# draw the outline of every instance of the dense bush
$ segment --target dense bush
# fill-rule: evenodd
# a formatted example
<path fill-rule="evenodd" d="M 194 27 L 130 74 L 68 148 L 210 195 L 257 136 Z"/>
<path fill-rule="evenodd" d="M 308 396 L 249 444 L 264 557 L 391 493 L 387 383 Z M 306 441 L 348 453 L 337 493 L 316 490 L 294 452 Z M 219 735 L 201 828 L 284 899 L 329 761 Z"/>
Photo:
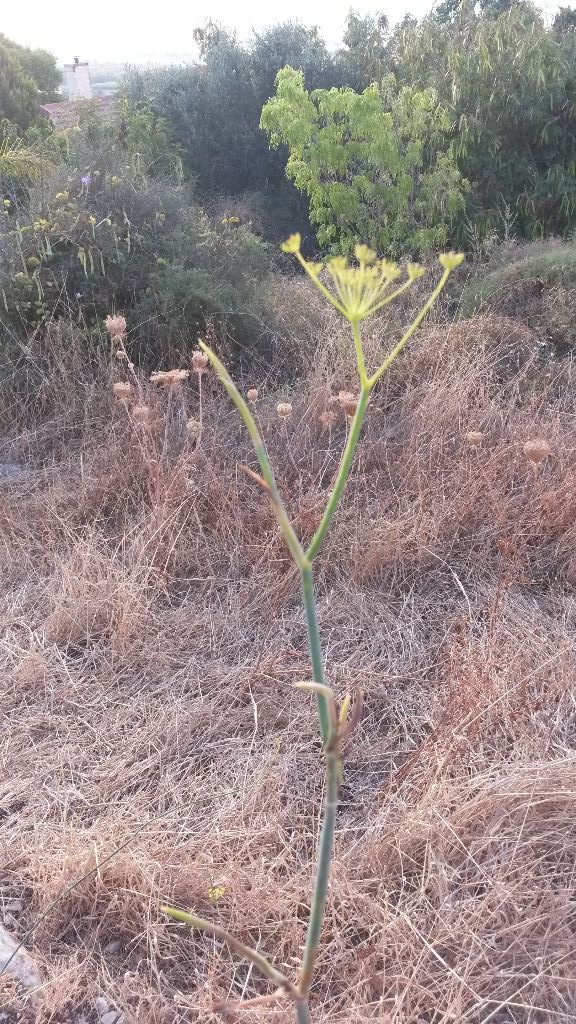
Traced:
<path fill-rule="evenodd" d="M 359 68 L 359 30 L 351 34 L 348 47 L 340 54 L 331 55 L 317 30 L 289 22 L 275 26 L 243 45 L 231 33 L 212 25 L 197 34 L 201 44 L 202 64 L 129 72 L 124 86 L 125 94 L 134 101 L 146 100 L 156 112 L 170 123 L 184 159 L 196 183 L 202 205 L 219 206 L 222 196 L 231 207 L 238 208 L 237 198 L 247 193 L 258 198 L 251 206 L 269 238 L 278 240 L 297 227 L 306 228 L 308 205 L 285 177 L 285 152 L 271 150 L 259 124 L 262 107 L 273 93 L 276 74 L 287 64 L 302 71 L 310 88 L 328 88 L 345 85 L 359 87 L 368 84 Z"/>
<path fill-rule="evenodd" d="M 467 212 L 474 232 L 482 238 L 496 230 L 500 238 L 506 234 L 533 239 L 549 233 L 568 233 L 576 224 L 576 110 L 573 99 L 576 82 L 576 36 L 564 20 L 548 26 L 535 8 L 524 0 L 514 3 L 488 3 L 476 11 L 471 4 L 447 6 L 420 21 L 401 24 L 388 41 L 389 64 L 402 83 L 420 88 L 435 87 L 455 126 L 455 144 L 460 170 L 472 183 Z M 459 240 L 467 241 L 465 219 L 460 222 Z"/>
<path fill-rule="evenodd" d="M 267 247 L 244 226 L 231 221 L 214 225 L 192 200 L 188 184 L 182 178 L 177 157 L 166 150 L 165 127 L 143 111 L 122 108 L 113 122 L 106 125 L 94 118 L 65 139 L 64 157 L 44 180 L 30 189 L 25 200 L 5 198 L 2 211 L 3 229 L 0 238 L 0 321 L 7 337 L 24 334 L 64 315 L 91 328 L 113 309 L 131 314 L 141 346 L 189 345 L 210 319 L 239 342 L 246 338 L 251 320 L 248 311 L 257 282 L 264 278 L 275 262 Z"/>
<path fill-rule="evenodd" d="M 0 39 L 0 118 L 4 119 L 24 130 L 34 124 L 38 118 L 38 91 L 32 79 L 25 73 L 14 54 Z"/>
<path fill-rule="evenodd" d="M 0 33 L 0 120 L 5 119 L 23 131 L 41 122 L 40 104 L 56 99 L 60 78 L 55 59 L 51 54 L 43 50 L 33 50 L 18 45 Z"/>
<path fill-rule="evenodd" d="M 41 49 L 33 49 L 21 46 L 0 33 L 0 44 L 14 59 L 18 64 L 27 78 L 31 80 L 37 91 L 37 103 L 46 103 L 57 99 L 61 76 L 60 72 L 57 67 L 55 57 L 48 51 Z"/>
<path fill-rule="evenodd" d="M 374 83 L 381 87 L 393 73 L 400 88 L 436 93 L 448 127 L 447 136 L 459 175 L 470 182 L 465 208 L 450 208 L 454 182 L 441 180 L 439 198 L 453 244 L 468 246 L 493 235 L 531 239 L 550 234 L 567 235 L 576 224 L 576 116 L 573 98 L 576 81 L 576 37 L 570 10 L 564 10 L 549 25 L 528 0 L 485 0 L 477 5 L 447 0 L 423 19 L 406 18 L 391 32 L 385 17 L 371 18 L 349 13 L 342 48 L 330 54 L 317 32 L 290 23 L 276 27 L 243 46 L 231 34 L 213 25 L 201 34 L 202 62 L 194 66 L 131 74 L 125 86 L 132 99 L 149 99 L 156 112 L 168 120 L 196 180 L 201 203 L 241 208 L 269 238 L 278 239 L 294 228 L 306 227 L 307 205 L 283 174 L 287 156 L 294 169 L 294 160 L 283 145 L 271 152 L 258 125 L 260 111 L 274 92 L 275 75 L 287 65 L 302 73 L 309 90 L 351 89 L 360 94 Z M 398 185 L 394 150 L 380 154 L 378 177 Z M 394 95 L 387 91 L 383 111 L 392 118 L 396 135 L 403 135 L 395 121 Z M 314 217 L 325 210 L 324 196 L 309 195 Z M 434 186 L 422 204 L 425 211 L 438 192 Z M 353 165 L 357 157 L 351 144 L 345 163 Z M 332 201 L 343 223 L 348 211 Z M 373 220 L 383 215 L 379 204 L 374 204 Z M 442 167 L 442 179 L 450 178 L 451 168 Z M 398 220 L 398 235 L 406 228 L 402 217 Z M 401 183 L 410 191 L 408 178 Z"/>
<path fill-rule="evenodd" d="M 417 253 L 447 244 L 452 222 L 463 209 L 466 184 L 456 167 L 450 141 L 450 122 L 434 91 L 408 87 L 398 90 L 393 76 L 359 94 L 349 89 L 305 91 L 303 73 L 286 66 L 277 76 L 277 94 L 263 107 L 261 124 L 269 133 L 272 146 L 286 145 L 289 155 L 286 172 L 297 187 L 309 196 L 311 221 L 316 225 L 319 244 L 350 252 L 359 238 L 384 253 Z"/>

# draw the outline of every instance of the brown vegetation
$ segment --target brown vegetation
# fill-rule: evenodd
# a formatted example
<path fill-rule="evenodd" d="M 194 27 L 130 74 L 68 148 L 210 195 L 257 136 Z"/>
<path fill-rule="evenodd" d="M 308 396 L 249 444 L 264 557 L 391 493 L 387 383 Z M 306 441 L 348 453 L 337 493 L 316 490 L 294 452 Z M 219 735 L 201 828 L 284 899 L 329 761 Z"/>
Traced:
<path fill-rule="evenodd" d="M 12 982 L 0 977 L 0 1007 L 37 1024 L 97 1024 L 99 998 L 137 1024 L 213 1020 L 213 1002 L 264 993 L 266 985 L 221 943 L 168 922 L 158 910 L 161 899 L 214 917 L 290 972 L 299 959 L 307 916 L 322 773 L 314 713 L 292 686 L 308 670 L 296 577 L 263 496 L 242 466 L 255 467 L 248 442 L 209 372 L 199 377 L 189 359 L 190 377 L 166 389 L 139 376 L 119 399 L 112 385 L 126 380 L 126 363 L 103 352 L 83 356 L 81 339 L 62 325 L 37 352 L 30 342 L 28 381 L 18 386 L 19 410 L 2 395 L 4 423 L 17 424 L 4 458 L 28 462 L 25 476 L 0 482 L 1 657 L 4 688 L 0 792 L 0 920 L 34 952 L 46 979 L 40 1004 L 32 1010 Z M 502 316 L 428 327 L 393 368 L 373 400 L 347 497 L 318 562 L 321 628 L 336 691 L 365 689 L 364 721 L 348 752 L 329 908 L 312 1008 L 316 1021 L 409 1024 L 570 1021 L 574 1019 L 576 788 L 575 722 L 576 432 L 573 362 L 541 362 L 532 332 Z M 329 318 L 304 382 L 292 391 L 270 393 L 264 376 L 243 382 L 250 389 L 295 524 L 303 537 L 312 535 L 348 426 L 338 395 L 354 386 L 344 336 Z M 291 1011 L 265 1008 L 246 1014 L 246 1021 L 291 1019 Z M 367 343 L 377 349 L 385 335 L 381 324 Z M 277 418 L 278 402 L 292 405 L 290 418 Z"/>

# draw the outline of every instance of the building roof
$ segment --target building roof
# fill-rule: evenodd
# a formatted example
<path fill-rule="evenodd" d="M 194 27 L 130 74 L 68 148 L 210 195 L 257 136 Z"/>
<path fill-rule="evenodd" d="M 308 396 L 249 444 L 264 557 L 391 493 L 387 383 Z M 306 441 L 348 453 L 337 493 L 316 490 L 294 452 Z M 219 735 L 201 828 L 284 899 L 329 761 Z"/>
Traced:
<path fill-rule="evenodd" d="M 83 112 L 96 111 L 105 117 L 111 113 L 114 100 L 113 96 L 100 96 L 87 100 L 72 100 L 54 103 L 43 104 L 40 108 L 41 113 L 49 119 L 57 130 L 64 130 L 78 125 Z"/>

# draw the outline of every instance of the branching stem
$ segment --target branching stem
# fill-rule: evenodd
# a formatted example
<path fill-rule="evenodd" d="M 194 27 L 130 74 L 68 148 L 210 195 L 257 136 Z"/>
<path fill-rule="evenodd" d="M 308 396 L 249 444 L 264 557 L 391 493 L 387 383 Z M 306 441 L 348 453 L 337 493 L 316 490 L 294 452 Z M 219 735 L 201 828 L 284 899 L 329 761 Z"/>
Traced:
<path fill-rule="evenodd" d="M 213 922 L 171 906 L 163 905 L 160 909 L 174 919 L 189 925 L 189 926 L 213 935 L 227 943 L 230 947 L 254 964 L 266 976 L 280 988 L 291 996 L 296 1001 L 301 997 L 298 990 L 288 978 L 280 972 L 263 956 L 252 948 L 244 944 L 232 934 Z"/>
<path fill-rule="evenodd" d="M 360 436 L 362 426 L 370 394 L 370 387 L 363 387 L 360 392 L 356 410 L 353 418 L 336 479 L 321 521 L 306 552 L 306 556 L 310 562 L 314 559 L 328 531 L 346 485 Z"/>
<path fill-rule="evenodd" d="M 341 304 L 319 279 L 320 268 L 307 263 L 300 254 L 300 236 L 295 235 L 284 245 L 285 251 L 293 252 L 323 295 L 350 323 L 356 356 L 360 389 L 356 407 L 333 487 L 320 522 L 307 550 L 303 549 L 282 500 L 258 424 L 222 362 L 205 344 L 201 345 L 247 428 L 261 468 L 262 478 L 247 470 L 267 492 L 286 544 L 299 570 L 306 617 L 313 681 L 296 685 L 315 692 L 320 730 L 324 747 L 326 777 L 324 809 L 308 928 L 299 980 L 296 986 L 262 955 L 213 922 L 170 907 L 161 908 L 170 916 L 218 937 L 251 962 L 294 1001 L 297 1024 L 310 1024 L 309 996 L 323 928 L 333 853 L 342 765 L 341 752 L 343 743 L 354 725 L 361 705 L 357 702 L 348 723 L 349 697 L 344 700 L 338 716 L 332 691 L 326 684 L 313 583 L 312 564 L 330 527 L 349 478 L 371 392 L 380 378 L 413 335 L 443 289 L 451 270 L 461 262 L 462 257 L 448 254 L 440 258 L 445 273 L 409 327 L 378 369 L 368 378 L 359 324 L 361 319 L 358 302 L 350 290 L 350 302 L 345 307 L 346 293 Z M 375 312 L 409 287 L 415 277 L 409 267 L 409 280 L 379 301 L 373 300 L 369 313 Z M 357 273 L 366 275 L 365 262 Z M 358 259 L 364 258 L 361 246 Z"/>

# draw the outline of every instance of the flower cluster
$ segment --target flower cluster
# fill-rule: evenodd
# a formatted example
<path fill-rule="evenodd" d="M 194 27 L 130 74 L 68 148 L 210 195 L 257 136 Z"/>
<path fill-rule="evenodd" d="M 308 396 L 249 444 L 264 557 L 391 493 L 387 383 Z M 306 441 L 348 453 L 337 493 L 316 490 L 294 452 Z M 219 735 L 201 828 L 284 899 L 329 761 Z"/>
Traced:
<path fill-rule="evenodd" d="M 281 247 L 284 252 L 295 255 L 303 268 L 329 302 L 350 322 L 358 323 L 378 311 L 425 273 L 425 269 L 417 263 L 409 262 L 406 267 L 406 279 L 394 288 L 390 287 L 404 274 L 399 264 L 384 259 L 378 259 L 375 251 L 365 245 L 356 245 L 355 250 L 357 265 L 351 265 L 345 257 L 334 257 L 325 264 L 308 261 L 301 254 L 301 234 L 293 234 Z M 448 272 L 460 265 L 464 258 L 462 254 L 446 253 L 438 257 L 442 267 Z M 321 279 L 323 272 L 328 278 Z"/>

